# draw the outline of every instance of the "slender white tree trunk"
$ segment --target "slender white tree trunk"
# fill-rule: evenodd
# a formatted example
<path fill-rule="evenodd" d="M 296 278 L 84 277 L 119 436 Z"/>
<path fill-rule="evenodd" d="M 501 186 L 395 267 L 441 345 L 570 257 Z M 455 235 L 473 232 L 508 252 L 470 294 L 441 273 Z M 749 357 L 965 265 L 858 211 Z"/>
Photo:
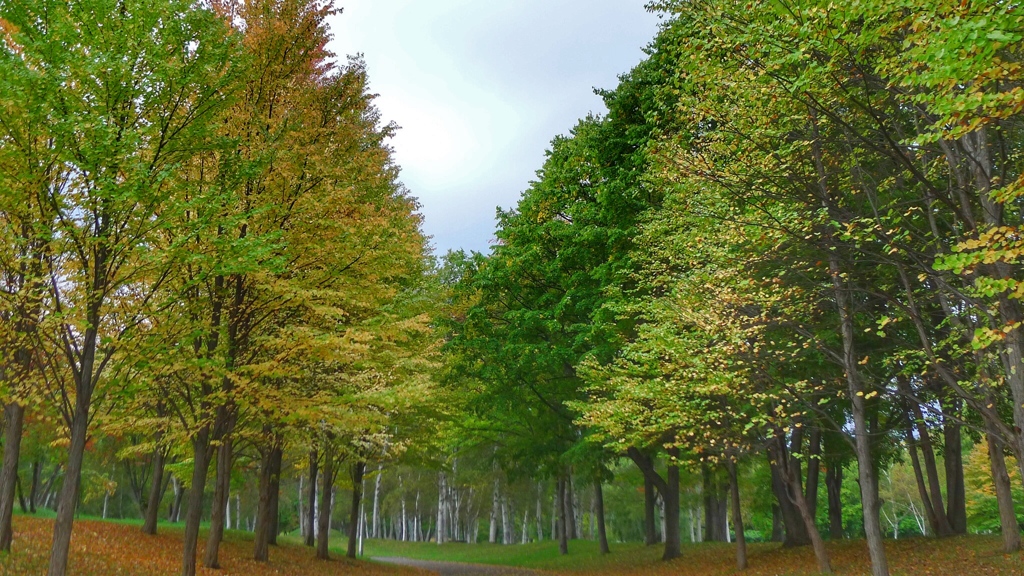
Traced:
<path fill-rule="evenodd" d="M 726 539 L 727 543 L 731 543 L 730 525 L 729 516 L 727 513 L 725 516 L 726 531 L 725 529 Z"/>
<path fill-rule="evenodd" d="M 559 515 L 558 504 L 558 491 L 557 487 L 554 491 L 553 498 L 551 524 L 551 532 L 553 540 L 558 540 L 559 538 L 557 531 L 558 526 L 557 521 Z"/>
<path fill-rule="evenodd" d="M 376 476 L 372 512 L 372 529 L 370 534 L 372 538 L 380 538 L 379 515 L 379 501 L 382 478 L 382 472 L 383 464 L 379 462 Z"/>
<path fill-rule="evenodd" d="M 406 497 L 404 491 L 404 485 L 401 476 L 399 476 L 399 490 L 401 497 L 401 541 L 406 542 L 408 539 L 408 522 L 406 508 Z"/>
<path fill-rule="evenodd" d="M 446 528 L 445 524 L 447 515 L 446 504 L 446 480 L 444 472 L 440 472 L 438 478 L 438 502 L 436 528 L 436 543 L 440 545 L 445 542 Z"/>
<path fill-rule="evenodd" d="M 336 488 L 332 486 L 330 498 L 330 511 L 328 521 L 328 528 L 330 525 L 330 520 L 334 517 L 333 514 L 336 502 Z"/>
<path fill-rule="evenodd" d="M 514 543 L 514 530 L 513 526 L 514 522 L 511 511 L 508 504 L 507 496 L 503 495 L 501 501 L 502 531 L 502 542 L 507 545 Z"/>
<path fill-rule="evenodd" d="M 544 539 L 543 526 L 543 508 L 542 504 L 543 488 L 543 484 L 538 482 L 538 493 L 536 503 L 536 521 L 537 541 L 541 543 Z"/>
<path fill-rule="evenodd" d="M 422 541 L 422 521 L 421 521 L 419 504 L 420 500 L 420 491 L 417 490 L 415 499 L 414 508 L 413 531 L 413 541 L 417 542 Z"/>
<path fill-rule="evenodd" d="M 500 503 L 499 480 L 495 477 L 492 496 L 492 504 L 490 516 L 489 538 L 489 542 L 493 544 L 497 542 L 498 518 Z"/>
<path fill-rule="evenodd" d="M 569 481 L 571 489 L 572 497 L 570 501 L 572 514 L 570 520 L 573 524 L 573 529 L 571 533 L 576 537 L 582 539 L 582 509 L 580 505 L 580 496 L 576 486 L 574 476 L 570 474 Z"/>
<path fill-rule="evenodd" d="M 322 490 L 316 490 L 314 498 L 315 502 L 314 508 L 311 512 L 314 516 L 313 530 L 314 534 L 314 538 L 318 538 L 319 534 L 319 518 L 320 502 L 322 495 Z M 321 473 L 317 472 L 317 478 L 311 480 L 314 486 L 319 484 Z"/>
<path fill-rule="evenodd" d="M 690 539 L 691 543 L 696 543 L 695 522 L 694 511 L 692 507 L 689 507 L 688 510 Z"/>
<path fill-rule="evenodd" d="M 659 494 L 657 502 L 657 508 L 659 513 L 660 519 L 659 528 L 660 526 L 660 535 L 659 533 L 660 542 L 665 543 L 665 536 L 667 527 L 666 522 L 664 506 L 665 506 L 664 500 Z"/>
<path fill-rule="evenodd" d="M 363 543 L 366 531 L 365 499 L 360 500 L 359 524 L 357 527 L 357 552 L 358 556 L 363 556 Z M 378 468 L 377 487 L 379 489 L 380 470 Z M 375 494 L 374 512 L 376 515 L 376 496 Z M 365 486 L 365 479 L 363 483 Z"/>

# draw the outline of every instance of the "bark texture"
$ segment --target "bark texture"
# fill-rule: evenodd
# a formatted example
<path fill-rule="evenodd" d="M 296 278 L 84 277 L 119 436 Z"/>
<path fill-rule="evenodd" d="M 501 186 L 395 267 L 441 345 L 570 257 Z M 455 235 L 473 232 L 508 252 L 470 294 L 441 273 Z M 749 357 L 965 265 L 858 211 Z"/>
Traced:
<path fill-rule="evenodd" d="M 0 469 L 0 550 L 10 552 L 13 538 L 12 521 L 16 485 L 18 481 L 18 468 L 24 418 L 24 408 L 19 402 L 15 401 L 4 406 L 5 431 L 4 429 L 3 463 Z"/>
<path fill-rule="evenodd" d="M 159 514 L 159 506 L 167 485 L 165 478 L 164 468 L 165 464 L 165 455 L 163 449 L 159 447 L 153 452 L 153 468 L 150 489 L 147 499 L 147 503 L 142 530 L 144 534 L 153 535 L 157 534 L 157 526 Z"/>
<path fill-rule="evenodd" d="M 740 496 L 738 484 L 738 477 L 735 462 L 728 462 L 727 467 L 729 478 L 733 525 L 735 532 L 737 570 L 745 570 L 748 565 L 745 535 L 742 516 Z"/>

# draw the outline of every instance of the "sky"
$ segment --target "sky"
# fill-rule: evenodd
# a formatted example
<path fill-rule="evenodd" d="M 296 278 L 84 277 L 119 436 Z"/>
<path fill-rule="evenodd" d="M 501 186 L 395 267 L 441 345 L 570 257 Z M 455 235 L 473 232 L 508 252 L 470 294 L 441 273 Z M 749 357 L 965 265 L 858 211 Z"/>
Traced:
<path fill-rule="evenodd" d="M 371 91 L 380 95 L 376 102 L 385 121 L 394 121 L 402 128 L 392 142 L 397 163 L 402 167 L 401 180 L 421 204 L 425 229 L 437 254 L 442 255 L 452 248 L 488 252 L 494 237 L 496 207 L 512 208 L 544 162 L 544 152 L 555 135 L 567 134 L 580 117 L 606 111 L 594 88 L 615 88 L 618 75 L 627 72 L 645 56 L 642 50 L 655 36 L 659 19 L 643 9 L 644 0 L 335 0 L 344 10 L 329 22 L 334 39 L 328 47 L 341 57 L 362 52 L 367 65 Z"/>

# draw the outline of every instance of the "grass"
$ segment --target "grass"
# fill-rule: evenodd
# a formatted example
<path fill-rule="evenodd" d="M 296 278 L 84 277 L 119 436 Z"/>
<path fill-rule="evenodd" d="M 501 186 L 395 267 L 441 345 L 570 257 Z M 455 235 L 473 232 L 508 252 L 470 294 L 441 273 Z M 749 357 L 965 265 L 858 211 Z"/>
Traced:
<path fill-rule="evenodd" d="M 559 572 L 568 570 L 575 571 L 600 570 L 614 564 L 616 559 L 627 558 L 637 566 L 648 566 L 656 563 L 661 553 L 660 547 L 646 547 L 641 544 L 621 544 L 614 546 L 615 554 L 605 557 L 601 556 L 596 542 L 579 540 L 570 542 L 570 556 L 559 556 L 557 541 L 547 541 L 522 545 L 476 544 L 452 543 L 442 545 L 420 542 L 398 542 L 387 540 L 366 540 L 364 544 L 364 556 L 369 557 L 402 557 L 436 561 L 444 561 L 513 566 Z"/>
<path fill-rule="evenodd" d="M 428 560 L 454 561 L 515 566 L 573 575 L 711 576 L 735 574 L 735 546 L 722 543 L 684 545 L 681 558 L 671 562 L 660 561 L 661 547 L 647 547 L 640 544 L 612 544 L 612 554 L 602 557 L 595 543 L 587 541 L 572 541 L 569 556 L 559 556 L 557 542 L 549 541 L 524 545 L 460 544 L 407 543 L 371 540 L 364 544 L 366 556 L 398 556 Z M 965 536 L 940 540 L 917 538 L 886 542 L 891 571 L 894 576 L 969 576 L 1024 575 L 1024 555 L 1002 555 L 1000 538 L 991 536 Z M 749 568 L 743 576 L 809 575 L 818 573 L 811 548 L 783 549 L 777 544 L 765 543 L 749 545 Z M 871 574 L 866 546 L 862 540 L 827 543 L 836 574 L 847 575 Z"/>

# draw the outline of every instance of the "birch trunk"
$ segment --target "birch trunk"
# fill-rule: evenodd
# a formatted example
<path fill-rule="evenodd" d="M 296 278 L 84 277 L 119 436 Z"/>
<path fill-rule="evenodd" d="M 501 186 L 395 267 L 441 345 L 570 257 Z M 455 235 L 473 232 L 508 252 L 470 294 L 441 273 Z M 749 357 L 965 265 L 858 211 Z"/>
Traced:
<path fill-rule="evenodd" d="M 556 498 L 557 526 L 556 530 L 559 540 L 559 551 L 560 555 L 568 555 L 568 536 L 566 526 L 567 519 L 565 502 L 566 496 L 566 486 L 567 482 L 564 475 L 559 475 L 557 481 Z"/>
<path fill-rule="evenodd" d="M 372 507 L 372 527 L 369 535 L 373 538 L 380 538 L 379 521 L 379 501 L 382 478 L 382 473 L 383 463 L 378 463 L 377 474 L 375 481 L 374 492 L 374 497 Z"/>

